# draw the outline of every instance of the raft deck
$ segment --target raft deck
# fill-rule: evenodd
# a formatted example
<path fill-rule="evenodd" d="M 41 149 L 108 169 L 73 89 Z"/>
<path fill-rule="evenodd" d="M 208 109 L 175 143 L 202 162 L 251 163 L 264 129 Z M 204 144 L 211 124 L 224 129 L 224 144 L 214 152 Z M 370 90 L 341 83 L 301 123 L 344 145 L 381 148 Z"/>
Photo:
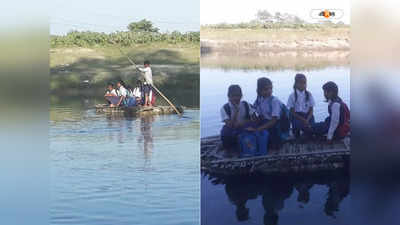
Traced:
<path fill-rule="evenodd" d="M 176 111 L 170 106 L 158 106 L 148 107 L 144 106 L 126 107 L 111 107 L 106 104 L 99 104 L 95 106 L 95 108 L 97 113 L 119 114 L 122 114 L 126 116 L 137 116 L 154 115 L 175 114 L 176 114 Z M 184 109 L 184 107 L 180 106 L 176 106 L 177 110 L 181 113 L 183 113 Z"/>
<path fill-rule="evenodd" d="M 203 171 L 214 174 L 234 175 L 245 174 L 256 172 L 260 172 L 266 174 L 287 173 L 308 172 L 316 172 L 336 170 L 347 168 L 350 158 L 350 137 L 337 141 L 330 145 L 322 141 L 310 141 L 306 143 L 299 143 L 293 140 L 285 142 L 279 150 L 269 150 L 267 155 L 254 157 L 242 158 L 235 157 L 229 158 L 224 158 L 224 150 L 219 136 L 201 138 L 201 167 Z"/>

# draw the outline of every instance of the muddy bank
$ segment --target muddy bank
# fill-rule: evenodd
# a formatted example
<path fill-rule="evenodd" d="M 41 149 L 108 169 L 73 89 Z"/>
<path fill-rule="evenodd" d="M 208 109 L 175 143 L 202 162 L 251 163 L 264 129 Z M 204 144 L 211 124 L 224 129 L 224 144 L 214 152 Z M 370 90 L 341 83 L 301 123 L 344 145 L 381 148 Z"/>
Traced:
<path fill-rule="evenodd" d="M 333 38 L 335 39 L 319 40 L 310 39 L 291 41 L 293 40 L 287 41 L 272 40 L 264 41 L 247 41 L 245 40 L 241 41 L 221 40 L 201 39 L 201 53 L 205 54 L 213 52 L 238 52 L 245 53 L 254 51 L 261 52 L 271 52 L 294 51 L 350 51 L 350 40 L 346 38 L 343 39 L 339 38 Z"/>

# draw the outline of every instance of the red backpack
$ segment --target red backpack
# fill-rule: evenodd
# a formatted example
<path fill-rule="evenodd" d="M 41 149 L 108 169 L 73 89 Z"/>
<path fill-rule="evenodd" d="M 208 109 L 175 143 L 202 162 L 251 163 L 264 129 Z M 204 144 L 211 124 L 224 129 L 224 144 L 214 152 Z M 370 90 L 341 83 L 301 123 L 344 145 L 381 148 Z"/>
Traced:
<path fill-rule="evenodd" d="M 343 102 L 341 102 L 341 118 L 342 116 L 340 123 L 337 128 L 336 131 L 336 136 L 339 138 L 343 138 L 347 136 L 349 134 L 350 130 L 350 111 L 347 105 Z"/>

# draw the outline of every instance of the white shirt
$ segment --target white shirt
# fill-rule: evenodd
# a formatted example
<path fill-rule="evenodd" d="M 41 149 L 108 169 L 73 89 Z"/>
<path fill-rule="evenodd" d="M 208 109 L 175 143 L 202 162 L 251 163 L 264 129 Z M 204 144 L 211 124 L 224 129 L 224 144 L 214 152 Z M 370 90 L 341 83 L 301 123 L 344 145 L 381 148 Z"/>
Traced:
<path fill-rule="evenodd" d="M 136 87 L 133 91 L 133 95 L 134 97 L 141 98 L 141 92 L 139 87 Z"/>
<path fill-rule="evenodd" d="M 110 92 L 108 89 L 106 93 L 109 94 L 115 94 L 113 95 L 117 96 L 116 90 L 114 89 Z"/>
<path fill-rule="evenodd" d="M 260 115 L 262 115 L 265 119 L 270 120 L 274 117 L 280 118 L 281 108 L 281 103 L 279 99 L 274 96 L 271 96 L 267 98 L 262 97 L 258 97 L 258 104 L 256 99 L 254 105 L 256 108 L 256 112 Z"/>
<path fill-rule="evenodd" d="M 334 102 L 331 107 L 331 113 L 330 124 L 328 132 L 327 137 L 328 140 L 332 140 L 335 131 L 339 124 L 340 116 L 340 103 Z M 330 101 L 329 104 L 331 103 Z"/>
<path fill-rule="evenodd" d="M 297 97 L 297 102 L 295 98 L 295 93 L 293 93 L 289 96 L 287 106 L 289 109 L 294 108 L 295 112 L 309 113 L 310 108 L 315 106 L 315 102 L 313 97 L 309 91 L 309 98 L 307 102 L 306 97 L 306 92 L 304 91 L 300 91 L 296 89 Z"/>
<path fill-rule="evenodd" d="M 236 105 L 235 107 L 231 102 L 227 103 L 229 104 L 231 111 L 231 117 L 228 115 L 223 106 L 220 111 L 221 119 L 222 122 L 225 122 L 224 121 L 234 117 L 235 109 Z M 246 107 L 244 101 L 241 101 L 239 105 L 239 114 L 237 118 L 238 123 L 239 122 L 242 122 L 248 119 L 246 113 Z M 254 108 L 253 110 L 250 104 L 248 104 L 249 106 L 249 115 L 253 114 L 254 112 Z"/>
<path fill-rule="evenodd" d="M 150 67 L 141 68 L 137 67 L 136 67 L 138 70 L 142 72 L 144 77 L 147 84 L 151 84 L 151 85 L 153 84 L 152 75 L 152 71 Z"/>
<path fill-rule="evenodd" d="M 126 89 L 122 86 L 120 86 L 118 92 L 118 96 L 125 96 L 126 97 L 128 93 Z"/>
<path fill-rule="evenodd" d="M 136 97 L 133 95 L 133 91 L 129 90 L 127 90 L 129 98 L 130 97 Z"/>

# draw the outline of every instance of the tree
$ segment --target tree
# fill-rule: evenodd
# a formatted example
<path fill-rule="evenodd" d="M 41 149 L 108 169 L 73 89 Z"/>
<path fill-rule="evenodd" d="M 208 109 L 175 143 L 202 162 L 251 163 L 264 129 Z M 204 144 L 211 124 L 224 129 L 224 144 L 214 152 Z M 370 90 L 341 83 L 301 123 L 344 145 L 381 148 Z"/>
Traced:
<path fill-rule="evenodd" d="M 266 10 L 259 10 L 256 15 L 257 20 L 263 23 L 273 22 L 271 21 L 273 21 L 273 17 L 271 13 L 270 13 Z"/>
<path fill-rule="evenodd" d="M 147 32 L 158 32 L 159 30 L 158 28 L 154 27 L 152 22 L 145 19 L 142 20 L 138 22 L 133 22 L 129 24 L 127 28 L 131 31 L 134 32 L 142 31 Z"/>

